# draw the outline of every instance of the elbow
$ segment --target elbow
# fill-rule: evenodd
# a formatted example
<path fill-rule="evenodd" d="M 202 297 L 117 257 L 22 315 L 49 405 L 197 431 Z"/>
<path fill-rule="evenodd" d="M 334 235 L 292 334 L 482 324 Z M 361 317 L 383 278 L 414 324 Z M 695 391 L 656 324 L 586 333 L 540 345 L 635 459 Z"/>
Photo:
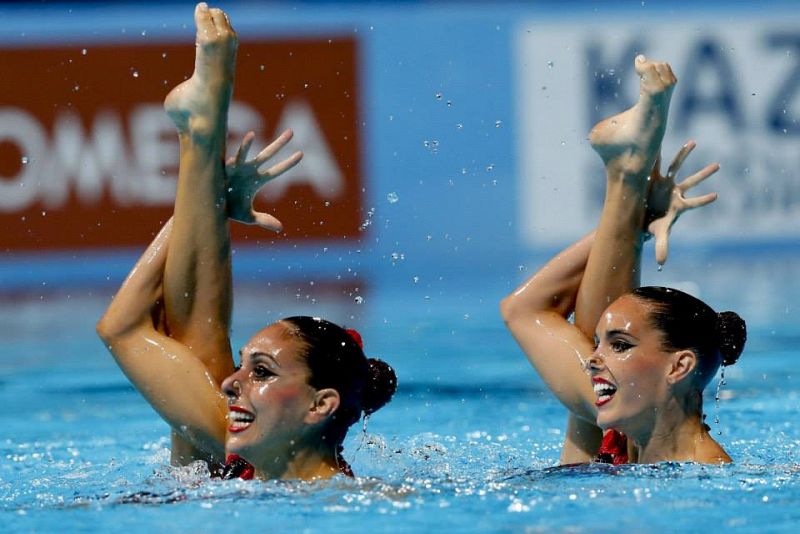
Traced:
<path fill-rule="evenodd" d="M 506 324 L 508 324 L 514 317 L 516 313 L 515 296 L 512 294 L 503 298 L 500 302 L 499 306 L 500 314 Z"/>
<path fill-rule="evenodd" d="M 114 337 L 114 328 L 111 320 L 105 315 L 96 323 L 96 333 L 105 343 L 109 344 Z"/>
<path fill-rule="evenodd" d="M 107 312 L 96 324 L 96 331 L 101 340 L 108 346 L 121 337 L 130 330 L 130 325 L 126 325 L 122 324 Z"/>

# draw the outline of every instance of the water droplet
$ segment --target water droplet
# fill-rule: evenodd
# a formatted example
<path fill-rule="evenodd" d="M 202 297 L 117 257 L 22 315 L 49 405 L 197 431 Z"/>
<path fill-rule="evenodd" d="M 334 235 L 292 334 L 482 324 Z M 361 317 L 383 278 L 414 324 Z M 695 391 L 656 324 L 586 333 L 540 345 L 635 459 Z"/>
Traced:
<path fill-rule="evenodd" d="M 440 92 L 436 92 L 435 95 L 436 100 L 441 100 L 443 97 L 442 93 Z"/>
<path fill-rule="evenodd" d="M 429 150 L 432 154 L 434 154 L 438 153 L 439 140 L 432 140 L 430 141 L 426 140 L 424 141 L 423 142 L 423 146 Z"/>
<path fill-rule="evenodd" d="M 325 207 L 330 207 L 331 203 L 330 201 L 325 201 L 324 204 Z"/>
<path fill-rule="evenodd" d="M 387 199 L 390 204 L 394 204 L 394 203 L 398 202 L 399 198 L 397 194 L 395 192 L 391 192 L 387 194 Z"/>
<path fill-rule="evenodd" d="M 448 100 L 446 103 L 447 108 L 448 107 L 452 107 L 452 101 Z"/>
<path fill-rule="evenodd" d="M 265 67 L 263 64 L 259 66 L 259 69 L 262 71 L 266 70 L 265 69 Z"/>
<path fill-rule="evenodd" d="M 566 141 L 563 141 L 563 139 L 560 143 L 561 146 L 566 146 Z"/>
<path fill-rule="evenodd" d="M 553 68 L 554 66 L 554 62 L 552 61 L 547 61 L 547 65 L 549 68 Z"/>
<path fill-rule="evenodd" d="M 28 164 L 30 160 L 27 156 L 23 156 L 21 159 L 21 163 L 24 165 Z"/>
<path fill-rule="evenodd" d="M 359 305 L 363 304 L 364 300 L 365 299 L 361 296 L 358 296 L 354 297 L 354 302 Z"/>
<path fill-rule="evenodd" d="M 657 271 L 660 272 L 662 272 L 663 268 L 663 264 L 659 264 L 657 267 Z"/>
<path fill-rule="evenodd" d="M 494 168 L 494 164 L 492 163 L 490 163 L 486 168 L 486 172 L 492 172 Z"/>
<path fill-rule="evenodd" d="M 495 126 L 496 128 L 500 128 L 502 125 L 502 121 L 500 120 L 496 120 L 495 122 Z"/>
<path fill-rule="evenodd" d="M 139 76 L 139 72 L 136 70 L 132 70 L 132 75 L 134 78 L 138 78 Z"/>
<path fill-rule="evenodd" d="M 416 284 L 419 282 L 420 278 L 418 276 L 414 276 L 412 279 L 413 283 Z"/>
<path fill-rule="evenodd" d="M 81 54 L 83 55 L 87 55 L 88 51 L 85 47 L 84 49 L 81 50 Z"/>
<path fill-rule="evenodd" d="M 462 130 L 464 126 L 463 125 L 462 123 L 458 123 L 457 122 L 456 127 L 458 130 Z"/>
<path fill-rule="evenodd" d="M 526 270 L 525 266 L 523 265 L 519 265 L 518 268 L 519 271 L 522 272 Z"/>

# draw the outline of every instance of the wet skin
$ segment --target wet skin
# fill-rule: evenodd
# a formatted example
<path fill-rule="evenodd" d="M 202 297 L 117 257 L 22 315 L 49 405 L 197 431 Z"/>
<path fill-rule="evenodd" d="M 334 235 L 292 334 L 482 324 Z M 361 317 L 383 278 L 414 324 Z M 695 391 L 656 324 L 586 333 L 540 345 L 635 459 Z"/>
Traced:
<path fill-rule="evenodd" d="M 671 395 L 670 385 L 666 379 L 672 364 L 669 352 L 663 350 L 661 333 L 648 323 L 649 305 L 627 294 L 611 304 L 602 315 L 596 330 L 597 347 L 587 363 L 587 370 L 597 391 L 597 384 L 609 384 L 617 389 L 609 396 L 600 396 L 595 405 L 597 409 L 597 425 L 604 429 L 614 428 L 630 435 L 636 435 L 640 429 L 652 428 L 660 405 L 664 405 Z M 611 388 L 600 391 L 611 393 Z"/>
<path fill-rule="evenodd" d="M 314 402 L 316 390 L 308 384 L 309 371 L 301 354 L 302 343 L 292 336 L 286 325 L 279 322 L 265 328 L 252 337 L 241 351 L 241 367 L 223 381 L 222 388 L 227 397 L 231 411 L 225 451 L 239 455 L 255 465 L 265 465 L 287 461 L 302 444 L 304 436 L 309 428 L 306 417 Z"/>

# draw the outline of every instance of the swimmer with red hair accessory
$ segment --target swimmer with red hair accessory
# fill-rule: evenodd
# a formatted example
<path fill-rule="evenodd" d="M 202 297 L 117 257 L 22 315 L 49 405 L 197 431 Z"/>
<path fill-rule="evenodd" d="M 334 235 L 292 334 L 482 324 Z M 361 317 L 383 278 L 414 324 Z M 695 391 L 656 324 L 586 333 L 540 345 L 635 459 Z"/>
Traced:
<path fill-rule="evenodd" d="M 732 461 L 725 451 L 711 436 L 703 420 L 703 391 L 721 365 L 733 365 L 742 352 L 746 338 L 745 322 L 734 312 L 717 313 L 699 299 L 675 289 L 639 286 L 642 244 L 649 233 L 655 237 L 657 263 L 663 264 L 667 258 L 669 229 L 682 212 L 708 204 L 717 198 L 715 192 L 688 199 L 684 193 L 719 170 L 716 164 L 709 165 L 676 185 L 674 178 L 695 144 L 689 141 L 679 152 L 664 176 L 660 171 L 660 152 L 671 96 L 677 81 L 669 65 L 637 56 L 634 67 L 640 78 L 640 99 L 631 109 L 598 123 L 591 131 L 590 142 L 605 164 L 607 179 L 606 197 L 597 229 L 557 255 L 501 302 L 501 313 L 509 330 L 551 391 L 570 411 L 560 462 L 567 464 L 602 461 L 611 463 L 677 461 L 724 463 Z"/>
<path fill-rule="evenodd" d="M 349 427 L 363 416 L 373 413 L 389 401 L 397 388 L 395 373 L 385 362 L 365 357 L 360 335 L 321 318 L 301 316 L 285 318 L 258 331 L 240 351 L 240 367 L 234 364 L 229 338 L 232 302 L 230 220 L 278 231 L 282 225 L 273 215 L 253 211 L 252 200 L 262 186 L 295 166 L 302 158 L 300 151 L 264 170 L 260 170 L 292 138 L 292 131 L 286 131 L 253 158 L 247 158 L 255 134 L 247 133 L 236 155 L 224 163 L 228 108 L 232 92 L 238 39 L 225 13 L 200 2 L 195 9 L 196 57 L 194 75 L 168 93 L 164 106 L 178 130 L 180 153 L 179 177 L 173 218 L 167 222 L 132 270 L 98 324 L 97 331 L 128 378 L 172 429 L 172 464 L 183 465 L 199 460 L 207 462 L 212 471 L 226 477 L 314 480 L 353 474 L 342 455 L 342 443 Z"/>

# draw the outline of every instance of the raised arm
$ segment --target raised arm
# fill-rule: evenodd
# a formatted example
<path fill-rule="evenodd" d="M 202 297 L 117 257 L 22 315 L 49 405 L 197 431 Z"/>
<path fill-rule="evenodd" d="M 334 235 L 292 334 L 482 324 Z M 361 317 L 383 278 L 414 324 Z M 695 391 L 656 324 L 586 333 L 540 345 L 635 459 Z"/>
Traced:
<path fill-rule="evenodd" d="M 502 300 L 500 306 L 501 314 L 508 328 L 528 359 L 548 386 L 562 403 L 572 412 L 586 419 L 594 421 L 593 392 L 584 370 L 584 360 L 592 353 L 592 344 L 584 334 L 567 320 L 574 309 L 579 287 L 595 237 L 592 232 L 557 255 L 530 278 Z"/>
<path fill-rule="evenodd" d="M 204 453 L 208 462 L 221 462 L 224 455 L 227 404 L 216 383 L 204 364 L 192 354 L 188 348 L 159 331 L 156 325 L 162 312 L 162 284 L 172 224 L 170 220 L 164 227 L 139 260 L 115 296 L 106 312 L 97 325 L 97 331 L 125 374 L 154 408 L 182 438 Z"/>

